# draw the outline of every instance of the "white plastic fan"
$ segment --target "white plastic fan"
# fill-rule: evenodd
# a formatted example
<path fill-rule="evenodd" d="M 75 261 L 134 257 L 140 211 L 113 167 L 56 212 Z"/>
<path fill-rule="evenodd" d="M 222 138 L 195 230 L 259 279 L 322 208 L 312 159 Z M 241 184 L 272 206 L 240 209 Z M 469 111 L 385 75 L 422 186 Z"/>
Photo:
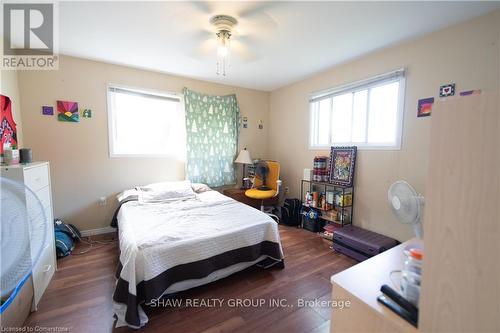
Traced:
<path fill-rule="evenodd" d="M 405 181 L 397 181 L 391 185 L 388 191 L 388 200 L 393 213 L 399 220 L 402 224 L 411 224 L 418 239 L 423 238 L 423 231 L 421 219 L 422 218 L 424 199 L 421 195 L 417 193 L 413 187 Z"/>
<path fill-rule="evenodd" d="M 0 215 L 1 219 L 0 226 L 0 245 L 1 249 L 0 258 L 0 295 L 2 300 L 8 297 L 20 282 L 25 280 L 31 273 L 32 267 L 36 264 L 45 245 L 48 239 L 49 226 L 52 221 L 47 221 L 48 215 L 39 199 L 33 191 L 21 183 L 0 177 Z"/>

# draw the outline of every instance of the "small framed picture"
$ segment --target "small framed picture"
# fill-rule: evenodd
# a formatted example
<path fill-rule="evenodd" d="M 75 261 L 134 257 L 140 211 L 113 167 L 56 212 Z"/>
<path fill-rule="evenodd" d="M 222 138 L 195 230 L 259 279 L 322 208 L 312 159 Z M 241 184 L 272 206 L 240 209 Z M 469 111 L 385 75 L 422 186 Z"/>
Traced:
<path fill-rule="evenodd" d="M 42 106 L 42 114 L 45 115 L 50 115 L 50 116 L 54 115 L 54 108 L 51 106 Z"/>
<path fill-rule="evenodd" d="M 58 120 L 64 122 L 79 122 L 78 102 L 66 101 L 57 101 Z"/>
<path fill-rule="evenodd" d="M 330 174 L 329 179 L 330 183 L 335 185 L 346 186 L 353 186 L 357 146 L 350 146 L 348 147 L 331 147 L 330 159 L 329 168 Z"/>
<path fill-rule="evenodd" d="M 418 106 L 417 117 L 423 117 L 430 116 L 432 112 L 432 107 L 434 102 L 434 98 L 432 97 L 430 98 L 426 98 L 418 100 Z"/>
<path fill-rule="evenodd" d="M 464 91 L 460 92 L 460 96 L 466 96 L 477 95 L 481 94 L 481 90 L 467 90 L 469 91 Z"/>
<path fill-rule="evenodd" d="M 82 117 L 85 118 L 92 118 L 92 110 L 90 109 L 84 109 L 82 112 Z"/>
<path fill-rule="evenodd" d="M 449 83 L 451 84 L 447 84 L 440 86 L 439 93 L 439 97 L 443 97 L 454 96 L 455 94 L 455 83 Z"/>

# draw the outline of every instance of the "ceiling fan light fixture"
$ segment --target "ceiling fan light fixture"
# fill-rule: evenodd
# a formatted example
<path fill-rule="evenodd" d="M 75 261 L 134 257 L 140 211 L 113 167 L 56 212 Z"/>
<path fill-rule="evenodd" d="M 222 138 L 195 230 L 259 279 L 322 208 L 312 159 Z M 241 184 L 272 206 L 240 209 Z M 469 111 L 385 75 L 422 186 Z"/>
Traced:
<path fill-rule="evenodd" d="M 237 20 L 231 16 L 223 15 L 216 15 L 210 19 L 210 23 L 214 25 L 216 29 L 216 35 L 218 44 L 217 51 L 217 69 L 216 71 L 217 75 L 221 75 L 226 76 L 226 69 L 229 64 L 230 40 L 232 33 L 232 28 L 237 24 Z"/>
<path fill-rule="evenodd" d="M 218 56 L 223 57 L 227 57 L 229 52 L 230 42 L 231 33 L 228 31 L 224 30 L 217 33 L 218 44 L 218 48 L 217 53 L 218 51 Z"/>

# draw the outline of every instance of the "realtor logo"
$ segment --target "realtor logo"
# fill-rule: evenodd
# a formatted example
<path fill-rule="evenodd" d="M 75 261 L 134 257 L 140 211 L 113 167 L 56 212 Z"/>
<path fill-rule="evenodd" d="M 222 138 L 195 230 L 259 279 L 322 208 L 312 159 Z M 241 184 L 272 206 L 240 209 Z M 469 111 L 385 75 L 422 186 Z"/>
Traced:
<path fill-rule="evenodd" d="M 6 38 L 4 38 L 4 55 L 42 55 L 53 54 L 53 38 L 54 34 L 53 11 L 53 4 L 4 4 L 4 31 Z"/>
<path fill-rule="evenodd" d="M 1 69 L 32 69 L 36 70 L 45 69 L 57 69 L 57 59 L 55 47 L 56 43 L 55 34 L 55 3 L 3 3 L 3 47 Z"/>

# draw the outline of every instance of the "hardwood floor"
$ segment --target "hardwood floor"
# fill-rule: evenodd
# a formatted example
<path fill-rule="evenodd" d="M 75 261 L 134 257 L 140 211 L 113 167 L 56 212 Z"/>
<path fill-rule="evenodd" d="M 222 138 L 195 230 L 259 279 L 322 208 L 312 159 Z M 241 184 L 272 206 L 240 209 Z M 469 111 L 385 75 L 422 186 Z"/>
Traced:
<path fill-rule="evenodd" d="M 313 233 L 292 227 L 280 226 L 280 233 L 286 259 L 286 268 L 282 270 L 275 268 L 265 270 L 255 267 L 250 268 L 219 281 L 184 292 L 177 298 L 183 305 L 179 307 L 146 308 L 150 322 L 141 331 L 150 332 L 246 332 L 264 331 L 269 332 L 328 332 L 331 308 L 305 307 L 296 306 L 299 299 L 309 299 L 330 300 L 331 289 L 330 276 L 355 264 L 354 260 L 332 251 L 329 247 L 329 243 Z M 128 328 L 113 329 L 113 320 L 111 297 L 115 283 L 114 275 L 118 260 L 118 247 L 116 242 L 80 255 L 74 255 L 58 260 L 58 271 L 39 304 L 39 310 L 31 314 L 27 321 L 27 326 L 68 328 L 68 332 L 134 332 Z M 224 299 L 222 306 L 206 307 L 186 306 L 186 299 L 202 299 L 206 301 L 214 298 Z M 256 302 L 263 299 L 264 305 L 255 307 L 232 306 L 237 299 Z M 279 301 L 284 299 L 289 306 L 279 307 L 269 303 L 272 299 Z M 81 244 L 77 250 L 87 247 Z"/>

